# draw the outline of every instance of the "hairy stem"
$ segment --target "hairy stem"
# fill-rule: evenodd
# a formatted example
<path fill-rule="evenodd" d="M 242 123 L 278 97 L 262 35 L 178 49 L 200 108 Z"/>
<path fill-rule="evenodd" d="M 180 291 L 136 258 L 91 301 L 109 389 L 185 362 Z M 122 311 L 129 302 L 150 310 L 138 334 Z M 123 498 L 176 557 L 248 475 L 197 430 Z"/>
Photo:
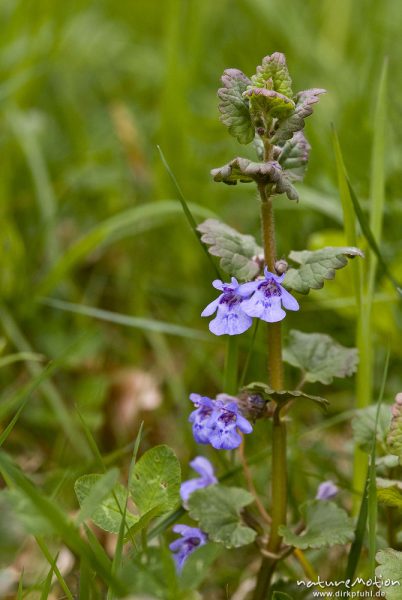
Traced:
<path fill-rule="evenodd" d="M 272 439 L 272 522 L 267 551 L 273 556 L 267 556 L 263 558 L 257 580 L 254 596 L 254 600 L 265 600 L 268 596 L 270 582 L 278 560 L 275 556 L 279 552 L 282 541 L 279 531 L 280 526 L 286 524 L 287 498 L 287 472 L 286 449 L 286 426 L 285 421 L 281 419 L 279 407 L 274 412 Z M 265 262 L 270 272 L 275 272 L 276 251 L 274 219 L 272 199 L 267 193 L 266 187 L 260 183 L 258 187 L 261 199 L 261 215 Z M 271 387 L 276 390 L 283 390 L 283 373 L 281 327 L 281 323 L 268 323 L 268 362 L 269 382 Z"/>
<path fill-rule="evenodd" d="M 272 198 L 267 195 L 265 186 L 260 184 L 259 189 L 261 200 L 261 216 L 265 263 L 270 272 L 275 272 L 276 250 L 274 220 Z M 281 328 L 281 323 L 268 323 L 268 369 L 271 388 L 277 390 L 283 389 L 283 374 L 282 351 Z"/>

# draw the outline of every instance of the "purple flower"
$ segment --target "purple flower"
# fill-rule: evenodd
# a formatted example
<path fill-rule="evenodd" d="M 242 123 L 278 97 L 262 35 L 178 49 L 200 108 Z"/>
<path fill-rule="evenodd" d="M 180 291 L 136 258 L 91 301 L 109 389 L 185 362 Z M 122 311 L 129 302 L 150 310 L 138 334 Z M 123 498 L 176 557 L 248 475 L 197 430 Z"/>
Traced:
<path fill-rule="evenodd" d="M 236 278 L 232 277 L 231 283 L 225 283 L 218 279 L 213 281 L 212 286 L 223 292 L 220 296 L 208 305 L 201 314 L 202 317 L 210 316 L 217 311 L 216 317 L 209 323 L 209 330 L 216 335 L 224 335 L 222 334 L 235 335 L 240 334 L 249 329 L 252 324 L 252 318 L 243 312 L 242 305 L 244 300 L 250 296 L 254 289 L 254 282 L 239 284 Z"/>
<path fill-rule="evenodd" d="M 188 556 L 199 547 L 207 543 L 207 535 L 198 528 L 194 528 L 184 525 L 178 524 L 173 527 L 173 532 L 180 534 L 182 538 L 177 539 L 168 546 L 173 553 L 177 568 L 180 573 Z"/>
<path fill-rule="evenodd" d="M 316 499 L 321 500 L 329 500 L 333 498 L 338 494 L 339 490 L 337 486 L 333 482 L 329 480 L 324 482 L 319 485 L 316 496 Z"/>
<path fill-rule="evenodd" d="M 281 320 L 287 315 L 282 307 L 295 311 L 299 309 L 299 305 L 297 301 L 281 284 L 286 274 L 280 276 L 270 273 L 265 266 L 264 271 L 265 278 L 247 284 L 249 290 L 252 285 L 254 294 L 248 299 L 242 302 L 242 310 L 251 317 L 257 317 L 268 322 L 276 322 Z"/>
<path fill-rule="evenodd" d="M 190 400 L 197 406 L 196 410 L 191 413 L 189 419 L 193 424 L 193 432 L 196 442 L 205 444 L 209 443 L 216 449 L 236 449 L 240 444 L 242 439 L 239 430 L 244 433 L 247 434 L 252 432 L 252 426 L 245 417 L 243 417 L 236 402 L 230 400 L 234 398 L 225 394 L 220 394 L 215 401 L 207 397 L 202 397 L 197 394 L 190 394 Z"/>
<path fill-rule="evenodd" d="M 205 444 L 209 443 L 209 432 L 208 425 L 214 409 L 214 403 L 210 398 L 201 396 L 198 394 L 192 393 L 190 395 L 190 399 L 194 404 L 196 408 L 189 416 L 189 421 L 193 424 L 192 429 L 195 441 L 201 444 Z"/>
<path fill-rule="evenodd" d="M 187 500 L 194 491 L 217 483 L 217 479 L 214 474 L 214 470 L 212 465 L 209 460 L 201 456 L 197 456 L 194 460 L 190 462 L 190 465 L 201 477 L 189 480 L 181 484 L 180 493 L 184 505 L 186 508 Z"/>

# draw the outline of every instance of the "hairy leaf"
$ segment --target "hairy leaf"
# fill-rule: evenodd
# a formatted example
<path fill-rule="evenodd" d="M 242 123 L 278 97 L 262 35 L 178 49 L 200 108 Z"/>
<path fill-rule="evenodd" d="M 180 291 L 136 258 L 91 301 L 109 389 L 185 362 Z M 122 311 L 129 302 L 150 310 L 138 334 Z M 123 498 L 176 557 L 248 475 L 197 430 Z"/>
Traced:
<path fill-rule="evenodd" d="M 253 86 L 272 89 L 290 98 L 293 96 L 292 87 L 292 81 L 288 70 L 285 55 L 282 53 L 276 52 L 271 55 L 265 56 L 262 61 L 261 65 L 257 67 L 256 74 L 251 77 L 251 82 Z"/>
<path fill-rule="evenodd" d="M 250 280 L 256 277 L 260 273 L 261 267 L 256 258 L 263 254 L 263 250 L 256 242 L 253 236 L 241 234 L 231 227 L 221 222 L 214 219 L 209 219 L 201 223 L 197 228 L 202 235 L 201 240 L 209 246 L 209 252 L 214 256 L 220 257 L 220 265 L 223 270 L 230 275 L 242 280 Z"/>
<path fill-rule="evenodd" d="M 273 118 L 284 119 L 294 112 L 295 106 L 293 100 L 284 95 L 273 90 L 259 87 L 249 87 L 244 94 L 245 97 L 249 99 L 250 113 L 255 125 L 261 121 L 266 124 L 270 124 Z"/>
<path fill-rule="evenodd" d="M 392 417 L 390 425 L 390 429 L 387 441 L 390 449 L 392 453 L 396 455 L 402 460 L 402 393 L 396 394 L 395 402 L 391 409 L 392 413 Z"/>
<path fill-rule="evenodd" d="M 93 509 L 88 515 L 97 526 L 106 531 L 113 533 L 119 533 L 127 495 L 127 492 L 123 485 L 117 483 L 111 492 L 101 499 L 97 505 L 92 505 Z M 94 488 L 98 486 L 103 476 L 99 474 L 89 474 L 81 477 L 76 481 L 74 486 L 76 495 L 81 506 L 85 505 L 87 499 L 91 494 Z M 133 526 L 139 518 L 138 516 L 126 511 L 125 519 L 128 527 Z"/>
<path fill-rule="evenodd" d="M 288 344 L 284 350 L 283 359 L 289 364 L 302 370 L 306 381 L 311 382 L 319 382 L 325 384 L 330 384 L 335 376 L 342 378 L 352 375 L 356 371 L 358 362 L 358 352 L 356 348 L 348 348 L 343 346 L 331 337 L 325 334 L 311 333 L 304 333 L 297 330 L 291 330 L 289 333 L 289 339 Z"/>
<path fill-rule="evenodd" d="M 273 144 L 282 144 L 287 140 L 291 139 L 294 133 L 303 129 L 305 124 L 304 119 L 313 113 L 313 105 L 319 101 L 319 96 L 325 92 L 325 90 L 317 88 L 306 90 L 298 93 L 296 97 L 296 106 L 294 112 L 287 118 L 278 122 L 276 130 L 270 141 Z"/>
<path fill-rule="evenodd" d="M 288 289 L 296 291 L 300 293 L 307 294 L 310 289 L 319 289 L 323 287 L 325 280 L 333 279 L 335 276 L 335 271 L 346 266 L 349 259 L 357 256 L 364 257 L 362 251 L 354 247 L 328 247 L 315 251 L 292 251 L 288 258 L 300 265 L 298 268 L 290 268 L 286 274 L 284 285 Z"/>
<path fill-rule="evenodd" d="M 291 182 L 287 175 L 277 161 L 255 162 L 245 158 L 237 157 L 222 167 L 211 170 L 214 181 L 221 182 L 231 185 L 236 185 L 238 181 L 243 183 L 254 182 L 264 184 L 272 184 L 270 194 L 278 194 L 285 193 L 290 200 L 298 200 L 298 195 L 296 189 L 292 186 Z"/>
<path fill-rule="evenodd" d="M 244 525 L 240 518 L 241 509 L 253 501 L 253 496 L 248 492 L 243 489 L 234 487 L 228 487 L 220 485 L 216 485 L 198 490 L 192 493 L 188 501 L 190 516 L 199 522 L 200 528 L 208 534 L 210 540 L 222 543 L 228 548 L 243 546 L 254 541 L 256 534 L 254 530 Z"/>
<path fill-rule="evenodd" d="M 388 506 L 395 507 L 402 511 L 402 482 L 393 480 L 378 478 L 376 479 L 377 497 L 379 502 Z"/>
<path fill-rule="evenodd" d="M 167 512 L 176 508 L 179 502 L 179 495 L 181 479 L 181 471 L 180 464 L 172 449 L 165 445 L 159 445 L 148 450 L 136 463 L 132 472 L 130 489 L 130 493 L 141 514 L 143 514 L 154 509 L 160 514 Z"/>
<path fill-rule="evenodd" d="M 306 170 L 309 157 L 309 153 L 311 148 L 302 131 L 299 131 L 293 135 L 292 139 L 291 139 L 286 142 L 281 150 L 278 161 L 286 172 L 290 180 L 295 181 L 302 181 Z"/>
<path fill-rule="evenodd" d="M 386 447 L 386 442 L 391 420 L 391 413 L 389 405 L 381 405 L 376 429 L 376 422 L 377 406 L 373 405 L 356 411 L 355 416 L 352 421 L 352 425 L 355 443 L 364 451 L 370 453 L 374 434 L 376 430 L 377 443 L 384 448 Z"/>
<path fill-rule="evenodd" d="M 327 400 L 318 396 L 307 394 L 299 390 L 289 391 L 288 390 L 278 391 L 274 390 L 264 383 L 260 382 L 253 382 L 244 387 L 242 390 L 249 394 L 255 394 L 260 396 L 267 402 L 273 400 L 279 404 L 287 404 L 288 402 L 299 398 L 312 400 L 325 409 L 329 404 Z"/>
<path fill-rule="evenodd" d="M 237 139 L 241 144 L 247 144 L 253 141 L 255 132 L 249 111 L 249 100 L 243 97 L 243 93 L 251 82 L 239 69 L 226 69 L 221 79 L 224 87 L 218 89 L 218 96 L 220 100 L 219 107 L 221 114 L 221 121 L 228 127 L 229 133 Z"/>
<path fill-rule="evenodd" d="M 286 544 L 302 549 L 313 548 L 317 548 L 339 544 L 344 544 L 351 541 L 354 535 L 354 526 L 353 521 L 344 510 L 338 507 L 335 503 L 324 500 L 315 500 L 307 502 L 303 505 L 301 510 L 306 527 L 304 532 L 300 535 L 293 533 L 288 527 L 280 526 L 280 532 L 283 537 Z"/>
<path fill-rule="evenodd" d="M 400 600 L 402 593 L 402 552 L 399 552 L 391 548 L 388 548 L 377 552 L 376 559 L 378 563 L 375 573 L 378 578 L 382 580 L 381 591 L 385 593 L 386 600 Z"/>

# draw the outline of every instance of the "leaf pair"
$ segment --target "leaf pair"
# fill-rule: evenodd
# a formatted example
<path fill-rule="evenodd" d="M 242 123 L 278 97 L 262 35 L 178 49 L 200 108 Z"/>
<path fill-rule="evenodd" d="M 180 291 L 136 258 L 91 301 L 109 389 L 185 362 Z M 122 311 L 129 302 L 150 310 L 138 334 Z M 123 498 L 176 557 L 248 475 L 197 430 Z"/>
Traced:
<path fill-rule="evenodd" d="M 300 92 L 294 96 L 291 85 L 291 79 L 287 68 L 285 56 L 281 53 L 275 53 L 264 58 L 255 75 L 250 79 L 238 69 L 231 69 L 225 70 L 222 79 L 223 87 L 218 90 L 218 96 L 220 100 L 219 107 L 222 122 L 228 127 L 230 133 L 242 144 L 247 144 L 253 141 L 256 131 L 263 137 L 268 138 L 271 144 L 278 144 L 282 145 L 296 133 L 304 128 L 304 119 L 313 112 L 312 106 L 318 101 L 318 97 L 326 90 L 318 89 L 313 89 Z"/>
<path fill-rule="evenodd" d="M 241 234 L 233 228 L 215 219 L 207 219 L 196 228 L 202 234 L 201 239 L 208 247 L 210 254 L 220 257 L 220 266 L 229 276 L 233 276 L 241 280 L 250 280 L 261 274 L 263 259 L 263 249 L 258 245 L 253 236 Z M 298 265 L 298 267 L 292 267 L 288 270 L 283 284 L 288 290 L 306 294 L 312 289 L 322 288 L 325 280 L 334 279 L 336 270 L 346 267 L 349 259 L 365 256 L 357 247 L 327 247 L 317 251 L 290 252 L 289 259 Z M 245 166 L 245 159 L 235 159 L 232 163 Z M 259 163 L 250 163 L 255 165 Z"/>

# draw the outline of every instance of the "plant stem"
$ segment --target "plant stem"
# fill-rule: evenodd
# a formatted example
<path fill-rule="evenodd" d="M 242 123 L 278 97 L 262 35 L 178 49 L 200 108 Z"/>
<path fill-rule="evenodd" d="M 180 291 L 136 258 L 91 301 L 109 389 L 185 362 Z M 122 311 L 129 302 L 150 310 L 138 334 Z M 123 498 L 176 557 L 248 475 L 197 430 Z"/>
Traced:
<path fill-rule="evenodd" d="M 270 272 L 275 272 L 276 250 L 273 207 L 272 202 L 272 198 L 267 195 L 265 186 L 261 184 L 258 187 L 261 199 L 261 212 L 262 230 L 265 264 Z M 281 328 L 281 323 L 268 323 L 268 368 L 270 384 L 274 390 L 279 390 L 283 389 L 283 374 L 282 351 Z"/>
<path fill-rule="evenodd" d="M 286 422 L 281 419 L 279 406 L 274 412 L 272 438 L 272 524 L 267 549 L 273 556 L 263 558 L 258 576 L 253 598 L 257 600 L 267 600 L 271 578 L 275 570 L 277 561 L 275 557 L 280 548 L 282 541 L 279 531 L 280 526 L 286 524 L 287 500 L 287 472 L 286 449 Z M 261 216 L 265 263 L 270 272 L 275 272 L 276 251 L 274 221 L 272 201 L 264 185 L 260 184 L 258 187 L 261 199 Z M 271 387 L 276 390 L 283 390 L 283 373 L 281 327 L 280 323 L 268 323 L 268 362 L 269 382 Z"/>

